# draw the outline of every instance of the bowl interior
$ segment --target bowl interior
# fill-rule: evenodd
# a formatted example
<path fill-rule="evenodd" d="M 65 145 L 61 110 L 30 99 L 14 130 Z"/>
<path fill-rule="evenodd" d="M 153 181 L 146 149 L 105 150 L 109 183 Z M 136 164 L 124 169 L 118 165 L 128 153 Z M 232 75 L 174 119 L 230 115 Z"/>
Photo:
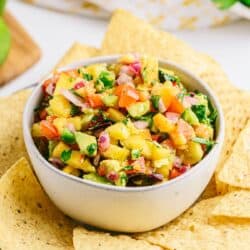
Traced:
<path fill-rule="evenodd" d="M 49 76 L 42 80 L 33 91 L 26 104 L 23 117 L 23 130 L 26 147 L 32 147 L 32 151 L 37 155 L 44 164 L 43 165 L 47 167 L 56 172 L 63 177 L 67 178 L 93 186 L 106 189 L 110 189 L 118 191 L 144 191 L 153 189 L 162 186 L 171 185 L 171 183 L 175 182 L 188 175 L 192 174 L 197 168 L 201 167 L 202 163 L 207 156 L 207 155 L 197 164 L 186 173 L 176 178 L 160 184 L 151 186 L 135 187 L 122 187 L 112 186 L 101 184 L 86 180 L 67 174 L 56 168 L 45 159 L 40 153 L 36 147 L 32 138 L 30 130 L 34 120 L 34 108 L 37 107 L 41 100 L 42 96 L 42 90 L 41 86 L 43 82 Z M 224 136 L 224 122 L 223 113 L 220 105 L 216 97 L 211 90 L 207 84 L 187 70 L 176 64 L 165 60 L 159 60 L 160 65 L 172 70 L 179 76 L 185 87 L 192 91 L 197 90 L 207 95 L 210 100 L 212 105 L 216 108 L 218 112 L 218 116 L 216 122 L 216 130 L 215 139 L 217 143 L 208 154 L 209 155 L 214 153 L 217 147 L 221 148 L 223 142 Z M 97 57 L 77 62 L 64 67 L 59 69 L 58 71 L 62 71 L 76 68 L 78 67 L 95 63 L 112 63 L 116 62 L 119 57 L 121 57 L 118 55 L 113 56 Z"/>

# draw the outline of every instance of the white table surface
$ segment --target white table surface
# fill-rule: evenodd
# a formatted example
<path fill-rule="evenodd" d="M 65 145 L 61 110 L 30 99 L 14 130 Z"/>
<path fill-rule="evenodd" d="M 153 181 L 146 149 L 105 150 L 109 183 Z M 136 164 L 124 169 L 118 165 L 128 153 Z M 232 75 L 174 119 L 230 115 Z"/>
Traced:
<path fill-rule="evenodd" d="M 67 14 L 59 13 L 35 7 L 17 1 L 11 0 L 7 3 L 7 7 L 23 25 L 39 45 L 42 51 L 42 58 L 37 64 L 10 83 L 0 89 L 0 96 L 7 95 L 15 91 L 21 87 L 27 86 L 36 81 L 46 74 L 57 62 L 74 41 L 78 41 L 93 46 L 100 46 L 104 34 L 109 21 L 95 19 Z M 232 82 L 239 87 L 246 89 L 250 89 L 250 21 L 243 20 L 236 23 L 226 26 L 218 28 L 192 31 L 180 31 L 174 32 L 177 36 L 183 39 L 199 50 L 208 53 L 220 62 Z"/>

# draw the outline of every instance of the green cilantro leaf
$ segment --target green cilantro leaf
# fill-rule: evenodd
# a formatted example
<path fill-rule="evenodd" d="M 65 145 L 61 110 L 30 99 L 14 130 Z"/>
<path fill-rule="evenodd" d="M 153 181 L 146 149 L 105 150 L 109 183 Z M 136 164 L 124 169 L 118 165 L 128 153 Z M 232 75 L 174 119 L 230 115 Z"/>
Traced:
<path fill-rule="evenodd" d="M 160 108 L 159 107 L 160 96 L 158 95 L 152 95 L 151 97 L 151 101 L 154 108 L 156 109 Z"/>
<path fill-rule="evenodd" d="M 83 73 L 82 77 L 84 77 L 82 78 L 86 80 L 89 81 L 93 80 L 93 76 L 87 73 Z"/>
<path fill-rule="evenodd" d="M 167 73 L 160 69 L 159 69 L 158 73 L 159 81 L 162 83 L 166 82 L 164 81 L 169 81 L 179 83 L 180 81 L 180 80 L 177 76 L 171 75 Z"/>
<path fill-rule="evenodd" d="M 211 150 L 215 143 L 215 141 L 202 138 L 198 137 L 196 137 L 192 139 L 192 141 L 205 145 L 206 145 L 206 151 L 209 152 Z"/>
<path fill-rule="evenodd" d="M 137 149 L 132 149 L 131 154 L 131 159 L 134 160 L 138 159 L 141 155 L 141 150 Z"/>
<path fill-rule="evenodd" d="M 129 166 L 125 166 L 123 169 L 124 171 L 133 170 L 133 166 L 131 165 L 127 165 Z"/>
<path fill-rule="evenodd" d="M 192 110 L 195 114 L 199 120 L 199 122 L 200 122 L 204 123 L 207 119 L 206 112 L 206 106 L 201 104 L 199 105 L 193 105 L 191 108 Z"/>

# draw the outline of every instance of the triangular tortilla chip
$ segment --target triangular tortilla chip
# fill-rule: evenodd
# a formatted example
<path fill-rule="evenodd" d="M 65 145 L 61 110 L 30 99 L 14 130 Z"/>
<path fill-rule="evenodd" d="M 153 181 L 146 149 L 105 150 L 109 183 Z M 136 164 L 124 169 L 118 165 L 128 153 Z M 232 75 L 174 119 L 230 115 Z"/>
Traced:
<path fill-rule="evenodd" d="M 60 61 L 56 66 L 55 68 L 57 68 L 65 66 L 68 64 L 85 59 L 86 58 L 97 56 L 98 52 L 98 49 L 85 45 L 77 43 L 74 43 L 74 44 L 66 53 Z"/>
<path fill-rule="evenodd" d="M 42 250 L 49 249 L 68 250 L 72 249 L 72 239 L 73 225 L 72 221 L 64 216 L 52 203 L 42 189 L 25 158 L 21 158 L 17 163 L 10 168 L 0 180 L 0 247 L 4 250 Z"/>
<path fill-rule="evenodd" d="M 125 235 L 112 236 L 108 233 L 97 232 L 93 231 L 87 231 L 86 229 L 78 227 L 78 228 L 74 229 L 74 234 L 73 238 L 74 246 L 75 250 L 130 250 L 128 249 L 135 250 L 160 250 L 163 248 L 156 246 L 152 245 L 149 243 L 143 240 L 137 240 Z"/>
<path fill-rule="evenodd" d="M 246 189 L 250 189 L 250 120 L 247 125 L 244 129 L 240 134 L 234 146 L 231 154 L 218 174 L 218 178 L 221 182 L 229 185 L 235 187 Z"/>
<path fill-rule="evenodd" d="M 217 205 L 221 198 L 222 197 L 216 197 L 210 199 L 204 200 L 198 203 L 174 221 L 163 227 L 154 231 L 142 234 L 137 234 L 136 237 L 140 239 L 146 240 L 152 244 L 156 244 L 171 250 L 181 250 L 185 249 L 190 250 L 216 250 L 242 249 L 246 250 L 249 249 L 250 241 L 250 223 L 243 223 L 241 224 L 228 221 L 210 221 L 211 211 Z"/>
<path fill-rule="evenodd" d="M 27 156 L 23 139 L 22 128 L 22 120 L 23 108 L 30 93 L 30 90 L 25 90 L 8 97 L 0 98 L 0 115 L 1 119 L 0 124 L 0 176 L 13 164 L 17 161 L 16 160 L 23 156 Z"/>
<path fill-rule="evenodd" d="M 155 29 L 150 25 L 144 21 L 123 10 L 118 10 L 114 12 L 102 45 L 102 54 L 112 54 L 132 52 L 136 52 L 150 54 L 154 56 L 172 61 L 181 65 L 194 73 L 208 83 L 217 96 L 222 106 L 224 112 L 226 123 L 226 133 L 224 147 L 221 156 L 220 162 L 217 167 L 218 171 L 230 153 L 232 146 L 241 130 L 244 126 L 250 114 L 250 94 L 236 89 L 231 83 L 223 71 L 220 65 L 207 55 L 199 53 L 193 49 L 188 45 L 167 32 L 159 31 Z M 216 179 L 216 184 L 219 191 L 223 191 L 225 187 Z"/>
<path fill-rule="evenodd" d="M 250 220 L 250 191 L 246 190 L 239 190 L 241 191 L 237 191 L 231 192 L 225 195 L 215 207 L 212 212 L 212 215 L 216 217 L 225 217 L 239 219 L 246 219 Z"/>

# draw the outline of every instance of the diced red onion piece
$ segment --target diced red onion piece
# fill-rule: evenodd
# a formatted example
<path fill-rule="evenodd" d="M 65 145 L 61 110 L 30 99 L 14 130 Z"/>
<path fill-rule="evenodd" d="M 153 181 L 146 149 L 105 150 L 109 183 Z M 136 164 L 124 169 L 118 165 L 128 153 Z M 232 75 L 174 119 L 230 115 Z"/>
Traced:
<path fill-rule="evenodd" d="M 109 134 L 105 131 L 103 131 L 100 135 L 98 139 L 98 143 L 99 149 L 101 152 L 105 151 L 109 148 L 110 144 L 110 139 Z"/>
<path fill-rule="evenodd" d="M 68 90 L 66 89 L 61 89 L 61 94 L 68 100 L 76 106 L 82 108 L 80 109 L 84 110 L 89 107 L 87 103 L 85 103 L 78 97 Z"/>
<path fill-rule="evenodd" d="M 154 179 L 152 180 L 159 181 L 163 181 L 163 175 L 162 174 L 154 173 L 153 173 L 149 176 L 152 178 Z"/>
<path fill-rule="evenodd" d="M 128 90 L 127 93 L 127 95 L 131 97 L 136 100 L 139 100 L 139 95 L 135 92 L 131 90 Z"/>
<path fill-rule="evenodd" d="M 73 123 L 69 123 L 67 124 L 67 128 L 68 128 L 70 132 L 75 132 L 76 131 L 75 127 Z"/>
<path fill-rule="evenodd" d="M 190 168 L 190 166 L 188 165 L 182 165 L 182 166 L 178 168 L 179 172 L 183 174 L 183 173 L 187 172 Z"/>
<path fill-rule="evenodd" d="M 148 127 L 148 122 L 144 121 L 135 121 L 137 122 L 133 122 L 134 126 L 138 129 L 144 129 Z"/>
<path fill-rule="evenodd" d="M 141 66 L 140 62 L 135 62 L 130 65 L 130 66 L 133 70 L 135 73 L 135 75 L 139 75 L 141 72 Z"/>
<path fill-rule="evenodd" d="M 131 164 L 132 166 L 136 166 L 137 165 L 142 166 L 140 167 L 144 169 L 145 167 L 145 161 L 144 157 L 139 157 L 138 159 L 134 160 Z"/>
<path fill-rule="evenodd" d="M 55 85 L 52 81 L 50 84 L 49 83 L 45 90 L 47 94 L 51 95 L 52 96 L 54 92 L 55 88 Z"/>
<path fill-rule="evenodd" d="M 183 104 L 185 108 L 189 108 L 193 105 L 195 105 L 199 102 L 198 101 L 195 97 L 188 96 L 184 96 L 183 100 Z"/>
<path fill-rule="evenodd" d="M 172 112 L 166 112 L 165 114 L 166 118 L 167 118 L 174 123 L 177 123 L 179 118 L 180 118 L 180 114 Z"/>
<path fill-rule="evenodd" d="M 116 81 L 118 85 L 124 84 L 128 84 L 132 86 L 134 86 L 133 84 L 132 77 L 124 73 L 121 73 L 117 79 Z"/>
<path fill-rule="evenodd" d="M 159 102 L 159 106 L 158 107 L 160 112 L 163 113 L 167 110 L 161 98 L 160 98 Z"/>
<path fill-rule="evenodd" d="M 136 72 L 134 70 L 131 66 L 126 65 L 122 65 L 124 66 L 121 66 L 120 71 L 120 75 L 125 74 L 132 77 L 133 76 L 134 76 Z"/>
<path fill-rule="evenodd" d="M 174 162 L 174 167 L 179 168 L 181 167 L 182 163 L 182 162 L 181 158 L 176 156 Z"/>
<path fill-rule="evenodd" d="M 60 167 L 64 165 L 64 163 L 59 159 L 54 157 L 50 157 L 49 159 L 49 163 L 50 162 L 54 165 L 58 167 Z"/>

